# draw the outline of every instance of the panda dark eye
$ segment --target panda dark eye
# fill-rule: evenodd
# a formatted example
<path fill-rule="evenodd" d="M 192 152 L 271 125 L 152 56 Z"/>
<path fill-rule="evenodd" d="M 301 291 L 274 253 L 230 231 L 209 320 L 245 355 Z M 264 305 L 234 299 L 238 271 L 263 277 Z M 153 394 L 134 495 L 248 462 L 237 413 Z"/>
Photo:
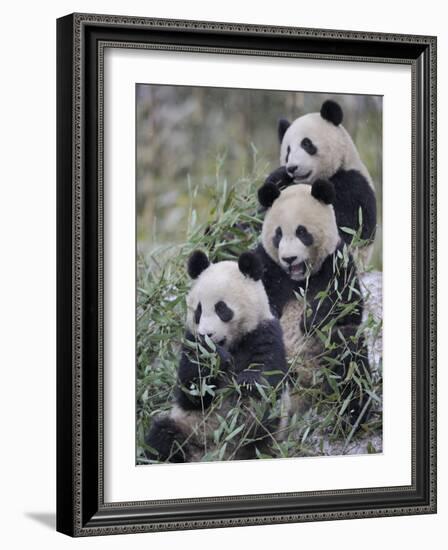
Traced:
<path fill-rule="evenodd" d="M 306 137 L 301 142 L 301 147 L 310 155 L 312 155 L 316 154 L 317 150 L 316 146 L 314 144 L 310 139 Z"/>
<path fill-rule="evenodd" d="M 224 322 L 228 322 L 233 318 L 234 314 L 234 312 L 229 308 L 225 302 L 221 301 L 219 301 L 219 302 L 215 304 L 215 311 L 219 318 Z"/>
<path fill-rule="evenodd" d="M 285 161 L 285 165 L 287 163 L 290 155 L 291 149 L 289 145 L 287 147 L 287 152 Z"/>
<path fill-rule="evenodd" d="M 273 239 L 272 238 L 273 246 L 276 248 L 278 248 L 281 240 L 282 238 L 282 231 L 281 227 L 277 227 Z"/>
<path fill-rule="evenodd" d="M 303 225 L 299 225 L 296 230 L 296 235 L 301 241 L 305 246 L 310 246 L 313 244 L 314 240 L 313 236 L 308 231 Z"/>
<path fill-rule="evenodd" d="M 201 303 L 199 302 L 195 311 L 194 316 L 194 320 L 196 324 L 199 324 L 202 312 L 202 310 Z"/>

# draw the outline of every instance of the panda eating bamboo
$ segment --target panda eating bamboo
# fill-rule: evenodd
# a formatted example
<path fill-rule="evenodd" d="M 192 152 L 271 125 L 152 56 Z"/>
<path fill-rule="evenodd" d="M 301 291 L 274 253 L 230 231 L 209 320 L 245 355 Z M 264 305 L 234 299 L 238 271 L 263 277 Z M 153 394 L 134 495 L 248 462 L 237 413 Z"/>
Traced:
<path fill-rule="evenodd" d="M 286 359 L 280 323 L 272 313 L 261 279 L 263 266 L 256 254 L 247 252 L 240 256 L 238 262 L 226 261 L 211 263 L 203 252 L 197 251 L 189 258 L 188 273 L 194 281 L 187 298 L 187 331 L 178 369 L 178 382 L 171 411 L 154 418 L 146 440 L 146 457 L 152 461 L 187 462 L 209 459 L 247 459 L 264 453 L 275 443 L 277 435 L 282 429 L 282 421 L 288 401 Z"/>
<path fill-rule="evenodd" d="M 302 411 L 307 402 L 307 388 L 322 384 L 318 375 L 324 378 L 324 387 L 337 392 L 343 400 L 347 400 L 346 413 L 350 425 L 357 424 L 367 418 L 369 397 L 364 387 L 370 372 L 368 355 L 363 336 L 360 330 L 364 305 L 356 265 L 346 245 L 339 235 L 334 209 L 335 191 L 333 184 L 327 180 L 317 180 L 311 185 L 292 186 L 282 191 L 273 184 L 265 185 L 259 192 L 260 204 L 268 209 L 264 218 L 261 240 L 257 253 L 264 265 L 262 278 L 272 310 L 280 320 L 287 354 L 295 381 L 293 393 L 293 409 Z"/>

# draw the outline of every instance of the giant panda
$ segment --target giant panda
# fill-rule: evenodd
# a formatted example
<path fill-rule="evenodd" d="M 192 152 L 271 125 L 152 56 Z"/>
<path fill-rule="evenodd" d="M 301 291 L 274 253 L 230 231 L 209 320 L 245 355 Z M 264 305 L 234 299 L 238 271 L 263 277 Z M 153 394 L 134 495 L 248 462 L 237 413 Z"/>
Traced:
<path fill-rule="evenodd" d="M 261 278 L 263 265 L 257 255 L 251 252 L 244 252 L 237 261 L 222 261 L 212 264 L 203 251 L 195 251 L 189 259 L 188 272 L 194 283 L 186 298 L 187 306 L 186 335 L 178 368 L 178 379 L 173 406 L 170 412 L 155 417 L 145 440 L 147 457 L 150 461 L 167 462 L 188 462 L 208 459 L 245 459 L 255 457 L 257 452 L 267 453 L 273 439 L 282 429 L 282 419 L 286 418 L 288 404 L 286 359 L 280 323 L 271 311 Z M 220 454 L 213 454 L 217 439 L 221 439 Z M 221 432 L 223 424 L 228 432 Z"/>
<path fill-rule="evenodd" d="M 326 392 L 338 385 L 337 391 L 350 402 L 345 415 L 348 425 L 358 424 L 369 415 L 365 393 L 353 383 L 344 383 L 350 370 L 356 367 L 356 380 L 366 380 L 370 372 L 368 356 L 363 336 L 359 332 L 363 311 L 363 300 L 356 265 L 346 245 L 339 234 L 333 204 L 337 194 L 331 181 L 319 179 L 311 185 L 294 185 L 280 191 L 276 185 L 269 184 L 260 189 L 259 198 L 261 205 L 267 208 L 262 228 L 261 241 L 256 251 L 264 266 L 262 278 L 272 310 L 279 319 L 282 327 L 287 355 L 295 381 L 295 390 L 292 397 L 293 407 L 302 412 L 309 404 L 306 389 L 315 386 L 318 376 L 323 377 L 322 386 Z"/>
<path fill-rule="evenodd" d="M 265 185 L 275 184 L 280 190 L 294 184 L 310 184 L 320 179 L 327 179 L 333 184 L 335 191 L 333 206 L 341 238 L 349 245 L 353 240 L 355 232 L 361 237 L 357 241 L 362 251 L 362 260 L 367 263 L 372 252 L 371 242 L 374 238 L 376 229 L 376 203 L 374 187 L 370 176 L 350 136 L 342 124 L 343 114 L 341 107 L 335 101 L 327 100 L 322 104 L 320 112 L 309 113 L 298 118 L 291 123 L 285 119 L 280 120 L 278 126 L 278 135 L 280 142 L 280 167 L 272 172 L 265 181 Z"/>

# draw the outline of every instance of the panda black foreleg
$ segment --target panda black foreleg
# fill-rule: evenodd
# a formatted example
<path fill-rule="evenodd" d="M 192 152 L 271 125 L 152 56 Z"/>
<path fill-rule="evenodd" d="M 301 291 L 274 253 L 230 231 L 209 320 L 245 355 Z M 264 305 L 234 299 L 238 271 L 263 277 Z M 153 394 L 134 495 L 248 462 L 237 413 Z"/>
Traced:
<path fill-rule="evenodd" d="M 202 341 L 201 345 L 210 352 L 216 354 L 217 361 L 216 368 L 212 368 L 210 364 L 211 360 L 205 361 L 194 350 L 184 347 L 178 369 L 178 380 L 179 384 L 176 390 L 176 398 L 180 406 L 186 410 L 200 409 L 205 410 L 211 405 L 214 397 L 213 390 L 222 386 L 227 371 L 232 362 L 232 357 L 230 353 L 221 346 L 216 344 L 214 350 L 209 349 L 206 343 Z M 193 337 L 187 334 L 187 339 L 191 340 Z"/>
<path fill-rule="evenodd" d="M 145 450 L 145 454 L 148 459 L 163 462 L 169 461 L 175 463 L 181 463 L 186 461 L 186 456 L 183 447 L 185 440 L 185 435 L 179 429 L 173 420 L 168 416 L 159 416 L 154 419 L 150 429 L 145 438 L 145 443 L 148 447 Z"/>
<path fill-rule="evenodd" d="M 376 200 L 375 193 L 365 177 L 358 170 L 351 170 L 347 171 L 341 169 L 329 179 L 334 185 L 336 193 L 336 199 L 334 203 L 334 207 L 338 228 L 346 227 L 351 229 L 356 232 L 360 231 L 360 236 L 363 241 L 373 241 L 375 234 L 377 222 Z M 351 244 L 353 238 L 353 234 L 340 230 L 340 235 L 347 244 Z M 360 218 L 359 210 L 361 210 L 362 220 Z M 360 227 L 360 220 L 362 223 Z"/>
<path fill-rule="evenodd" d="M 332 330 L 330 345 L 323 358 L 324 364 L 326 356 L 330 359 L 328 363 L 329 369 L 337 376 L 340 395 L 343 402 L 351 393 L 351 399 L 345 410 L 345 418 L 350 425 L 359 425 L 370 417 L 370 398 L 363 386 L 370 373 L 367 347 L 362 335 L 357 334 L 357 326 L 337 326 Z M 325 385 L 325 391 L 332 392 L 331 387 L 328 380 Z"/>
<path fill-rule="evenodd" d="M 239 385 L 253 386 L 256 384 L 261 384 L 276 391 L 280 389 L 279 387 L 285 379 L 287 372 L 287 368 L 286 357 L 281 326 L 277 319 L 273 318 L 262 323 L 253 331 L 245 336 L 239 344 L 237 349 L 234 354 L 234 366 L 237 376 L 236 380 Z"/>
<path fill-rule="evenodd" d="M 257 390 L 256 385 L 261 383 L 262 379 L 260 370 L 254 370 L 246 369 L 238 374 L 236 378 L 236 382 L 240 387 L 242 391 L 245 395 L 257 395 Z"/>
<path fill-rule="evenodd" d="M 273 261 L 267 253 L 261 243 L 255 250 L 255 254 L 259 257 L 262 262 L 264 268 L 262 277 L 262 281 L 267 294 L 271 310 L 275 317 L 280 318 L 285 306 L 294 296 L 294 283 L 281 267 Z"/>
<path fill-rule="evenodd" d="M 284 165 L 279 167 L 270 173 L 265 180 L 264 185 L 269 184 L 273 184 L 277 186 L 280 190 L 285 188 L 293 184 L 293 179 L 287 171 L 286 166 Z"/>
<path fill-rule="evenodd" d="M 285 166 L 281 166 L 268 175 L 263 185 L 258 190 L 259 201 L 261 205 L 260 212 L 264 213 L 268 206 L 268 204 L 273 199 L 268 199 L 272 192 L 272 185 L 275 190 L 282 190 L 294 183 L 293 178 L 288 173 Z"/>
<path fill-rule="evenodd" d="M 350 325 L 356 326 L 362 322 L 363 302 L 356 267 L 353 259 L 350 254 L 347 265 L 343 259 L 336 254 L 326 259 L 319 273 L 310 278 L 309 288 L 307 292 L 308 303 L 302 317 L 300 327 L 303 333 L 307 333 L 317 328 L 321 330 L 328 326 L 336 324 L 341 326 Z"/>

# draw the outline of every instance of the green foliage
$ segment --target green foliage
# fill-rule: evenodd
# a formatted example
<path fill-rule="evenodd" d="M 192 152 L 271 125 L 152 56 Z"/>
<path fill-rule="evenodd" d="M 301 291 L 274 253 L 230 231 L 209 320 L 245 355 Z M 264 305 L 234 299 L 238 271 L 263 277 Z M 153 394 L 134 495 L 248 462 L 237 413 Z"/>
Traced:
<path fill-rule="evenodd" d="M 361 441 L 364 451 L 370 453 L 381 447 L 381 374 L 366 376 L 360 369 L 360 362 L 353 358 L 348 371 L 341 376 L 335 373 L 346 352 L 344 346 L 338 358 L 329 357 L 328 352 L 334 349 L 331 336 L 336 329 L 335 320 L 357 307 L 356 303 L 347 305 L 336 300 L 322 323 L 307 335 L 302 346 L 314 349 L 311 341 L 320 340 L 321 346 L 314 356 L 307 355 L 308 362 L 321 361 L 322 367 L 313 371 L 311 382 L 299 373 L 303 357 L 300 351 L 290 363 L 290 369 L 299 371 L 292 390 L 308 403 L 305 411 L 294 413 L 289 423 L 289 429 L 279 441 L 269 435 L 271 446 L 268 453 L 263 445 L 258 445 L 267 418 L 278 418 L 281 414 L 278 392 L 267 384 L 257 384 L 258 399 L 248 398 L 234 380 L 218 391 L 205 376 L 197 386 L 183 389 L 196 396 L 214 395 L 213 405 L 204 412 L 202 428 L 212 417 L 215 427 L 211 441 L 204 436 L 202 461 L 231 460 L 247 443 L 255 443 L 257 458 L 325 455 L 357 452 Z M 205 251 L 213 261 L 236 258 L 241 252 L 253 248 L 258 242 L 261 224 L 256 197 L 265 167 L 259 163 L 254 151 L 252 174 L 231 185 L 216 171 L 216 180 L 210 184 L 207 214 L 200 220 L 196 211 L 197 189 L 192 186 L 182 244 L 155 246 L 150 253 L 137 255 L 137 463 L 146 463 L 144 437 L 154 417 L 172 406 L 181 346 L 184 341 L 186 310 L 185 298 L 190 286 L 186 268 L 188 257 L 196 248 Z M 367 423 L 353 428 L 343 419 L 354 396 L 366 394 L 376 410 Z M 215 373 L 219 368 L 219 361 L 213 351 L 213 344 L 210 340 L 205 347 L 197 343 L 189 343 L 199 362 Z M 349 276 L 342 288 L 338 288 L 336 277 L 317 297 L 321 305 L 332 291 L 357 293 Z M 369 315 L 352 340 L 370 331 L 374 338 L 381 334 L 381 321 Z M 307 306 L 307 292 L 296 294 L 296 299 Z M 341 260 L 348 265 L 348 251 L 346 247 L 341 253 Z M 345 337 L 340 331 L 339 335 L 343 343 Z"/>

